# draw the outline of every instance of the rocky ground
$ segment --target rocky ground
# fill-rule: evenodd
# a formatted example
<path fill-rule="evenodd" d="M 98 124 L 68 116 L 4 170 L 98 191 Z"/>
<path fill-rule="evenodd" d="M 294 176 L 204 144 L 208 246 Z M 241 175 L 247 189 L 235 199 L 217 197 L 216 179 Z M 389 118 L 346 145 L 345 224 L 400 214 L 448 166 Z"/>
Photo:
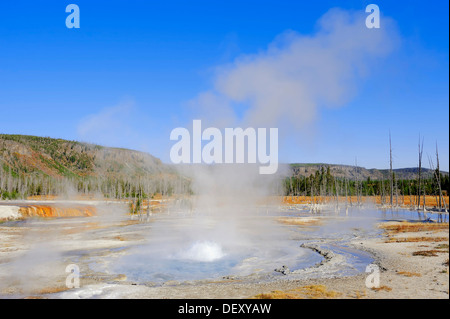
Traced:
<path fill-rule="evenodd" d="M 172 299 L 187 298 L 264 298 L 354 298 L 381 299 L 407 298 L 444 299 L 449 298 L 449 224 L 425 223 L 408 223 L 400 221 L 391 221 L 378 224 L 383 236 L 364 235 L 363 231 L 345 241 L 346 249 L 366 252 L 371 258 L 373 267 L 380 270 L 378 287 L 368 287 L 367 278 L 375 273 L 360 271 L 357 275 L 341 276 L 346 262 L 345 256 L 329 249 L 330 242 L 325 240 L 303 244 L 304 248 L 310 249 L 322 255 L 322 262 L 303 270 L 291 271 L 287 268 L 280 268 L 280 273 L 270 277 L 258 276 L 230 276 L 215 280 L 205 280 L 184 282 L 168 281 L 162 284 L 134 282 L 122 274 L 107 273 L 97 270 L 84 271 L 80 278 L 80 288 L 67 289 L 64 269 L 67 264 L 74 262 L 80 265 L 91 265 L 94 260 L 107 260 L 116 255 L 126 254 L 126 249 L 143 241 L 142 233 L 136 232 L 136 226 L 143 231 L 151 230 L 152 223 L 141 225 L 138 221 L 126 219 L 116 214 L 114 218 L 93 217 L 72 219 L 57 219 L 51 223 L 41 220 L 16 224 L 9 222 L 0 224 L 0 294 L 3 298 L 168 298 Z M 307 217 L 303 219 L 282 220 L 283 223 L 293 223 L 292 227 L 306 227 L 315 221 Z M 35 272 L 32 278 L 29 266 L 41 263 L 44 268 L 43 272 Z M 300 239 L 304 232 L 305 238 L 309 236 L 306 230 L 299 233 Z M 48 268 L 61 270 L 50 274 Z M 318 228 L 326 223 L 319 219 Z"/>
<path fill-rule="evenodd" d="M 403 299 L 407 298 L 418 299 L 444 299 L 449 298 L 448 231 L 448 225 L 446 229 L 435 231 L 417 231 L 386 235 L 381 238 L 358 239 L 351 242 L 352 246 L 369 252 L 374 258 L 374 263 L 380 271 L 378 287 L 367 288 L 366 281 L 370 273 L 362 273 L 358 275 L 345 277 L 326 276 L 317 278 L 299 279 L 294 272 L 276 280 L 260 282 L 251 278 L 245 280 L 232 278 L 216 281 L 182 284 L 175 282 L 168 282 L 162 286 L 156 287 L 135 284 L 120 280 L 106 285 L 92 281 L 85 289 L 77 292 L 64 292 L 57 297 L 78 298 L 92 297 L 113 298 L 243 298 L 314 298 L 365 299 Z M 316 274 L 328 273 L 323 269 L 339 259 L 339 256 L 331 256 L 328 261 L 326 257 L 322 263 L 310 271 Z M 384 225 L 395 225 L 399 222 L 390 222 Z M 318 247 L 314 247 L 324 254 L 328 254 Z M 396 239 L 406 240 L 404 242 L 395 242 Z M 418 237 L 424 239 L 416 241 Z M 415 240 L 408 243 L 408 239 Z"/>

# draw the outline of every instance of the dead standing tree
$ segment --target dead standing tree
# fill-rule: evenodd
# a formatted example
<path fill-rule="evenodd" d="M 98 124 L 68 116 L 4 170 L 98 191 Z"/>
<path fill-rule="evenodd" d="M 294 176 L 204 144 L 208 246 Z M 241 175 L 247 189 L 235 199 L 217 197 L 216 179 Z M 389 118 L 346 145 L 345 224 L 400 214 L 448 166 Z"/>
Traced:
<path fill-rule="evenodd" d="M 357 202 L 357 206 L 359 206 L 361 205 L 359 193 L 359 171 L 357 162 L 357 158 L 355 158 L 355 167 L 356 181 L 355 185 L 356 193 Z"/>
<path fill-rule="evenodd" d="M 432 160 L 428 155 L 429 164 L 430 162 L 430 168 L 434 171 L 434 175 L 437 188 L 438 194 L 436 194 L 438 207 L 438 211 L 442 213 L 442 207 L 444 207 L 444 212 L 447 212 L 447 205 L 443 196 L 441 184 L 439 161 L 438 148 L 436 143 L 436 155 L 437 165 L 435 170 L 434 165 Z"/>
<path fill-rule="evenodd" d="M 419 135 L 418 153 L 419 157 L 418 168 L 418 197 L 417 206 L 419 210 L 420 208 L 421 190 L 421 179 L 422 163 L 423 145 L 423 139 L 422 137 L 422 142 L 421 144 L 420 137 Z M 424 201 L 424 210 L 425 208 L 425 199 Z"/>
<path fill-rule="evenodd" d="M 392 151 L 391 138 L 391 134 L 389 131 L 389 136 L 390 154 L 390 206 L 392 209 L 393 205 L 393 176 L 392 159 Z"/>
<path fill-rule="evenodd" d="M 439 160 L 438 147 L 436 142 L 436 157 L 437 163 L 436 174 L 439 191 L 439 209 L 441 212 L 442 208 L 442 204 L 444 208 L 444 212 L 447 212 L 447 205 L 444 198 L 441 185 L 441 176 L 440 171 Z"/>

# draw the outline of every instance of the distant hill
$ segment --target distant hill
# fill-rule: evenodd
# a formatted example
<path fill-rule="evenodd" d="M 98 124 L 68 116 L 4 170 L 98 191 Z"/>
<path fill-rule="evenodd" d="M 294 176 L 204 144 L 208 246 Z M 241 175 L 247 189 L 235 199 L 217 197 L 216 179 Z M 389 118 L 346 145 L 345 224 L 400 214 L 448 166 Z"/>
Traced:
<path fill-rule="evenodd" d="M 13 171 L 28 174 L 41 174 L 56 177 L 71 177 L 104 176 L 121 178 L 127 176 L 156 175 L 169 172 L 169 168 L 158 159 L 149 154 L 132 150 L 106 147 L 91 144 L 52 138 L 21 135 L 10 135 L 0 134 L 0 163 L 4 169 L 12 168 Z"/>
<path fill-rule="evenodd" d="M 370 177 L 371 180 L 389 179 L 389 169 L 367 169 L 363 167 L 357 167 L 348 165 L 328 164 L 322 163 L 318 164 L 314 163 L 297 163 L 295 164 L 290 164 L 290 167 L 294 176 L 298 176 L 307 177 L 324 167 L 325 169 L 330 166 L 330 172 L 334 177 L 341 178 L 346 178 L 350 180 L 365 180 Z M 417 179 L 418 168 L 401 168 L 399 169 L 393 169 L 397 179 Z M 426 168 L 422 168 L 423 178 L 432 178 L 434 173 L 433 170 Z M 440 172 L 444 175 L 448 175 L 448 172 Z"/>
<path fill-rule="evenodd" d="M 74 191 L 84 193 L 94 192 L 101 193 L 106 196 L 120 198 L 134 196 L 137 192 L 149 195 L 156 193 L 173 192 L 173 187 L 171 183 L 179 185 L 180 176 L 176 172 L 174 168 L 163 163 L 157 158 L 147 153 L 127 149 L 107 147 L 74 141 L 44 137 L 0 134 L 0 198 L 18 198 L 32 195 L 63 194 Z"/>

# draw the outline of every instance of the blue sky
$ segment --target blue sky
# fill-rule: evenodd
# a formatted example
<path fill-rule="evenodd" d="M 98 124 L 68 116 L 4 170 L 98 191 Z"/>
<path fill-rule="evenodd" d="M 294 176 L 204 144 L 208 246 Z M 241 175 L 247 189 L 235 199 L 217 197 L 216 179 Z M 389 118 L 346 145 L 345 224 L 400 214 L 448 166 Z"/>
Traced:
<path fill-rule="evenodd" d="M 394 20 L 399 34 L 398 46 L 384 58 L 370 65 L 370 72 L 358 83 L 345 103 L 336 108 L 319 107 L 310 134 L 296 131 L 280 142 L 280 160 L 291 162 L 317 162 L 353 164 L 357 158 L 358 164 L 370 168 L 387 168 L 389 164 L 388 135 L 391 130 L 394 156 L 394 167 L 412 167 L 417 165 L 417 147 L 419 134 L 424 137 L 424 162 L 428 165 L 427 155 L 434 157 L 436 141 L 439 147 L 442 169 L 449 170 L 449 54 L 449 1 L 233 1 L 71 1 L 4 1 L 0 3 L 0 133 L 48 136 L 130 148 L 146 151 L 169 163 L 170 130 L 192 120 L 192 105 L 200 93 L 214 90 L 217 68 L 232 63 L 237 58 L 263 52 L 280 35 L 290 30 L 304 36 L 313 36 L 317 30 L 317 21 L 331 8 L 337 7 L 347 11 L 364 12 L 367 3 L 377 3 L 383 15 Z M 80 29 L 67 29 L 65 6 L 72 2 L 80 7 Z"/>

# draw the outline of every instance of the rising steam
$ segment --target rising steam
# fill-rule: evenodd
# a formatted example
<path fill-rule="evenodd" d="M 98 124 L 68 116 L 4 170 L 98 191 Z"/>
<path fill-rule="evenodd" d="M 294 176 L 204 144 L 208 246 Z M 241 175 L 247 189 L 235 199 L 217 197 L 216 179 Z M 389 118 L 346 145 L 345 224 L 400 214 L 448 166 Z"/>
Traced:
<path fill-rule="evenodd" d="M 332 9 L 319 19 L 315 34 L 308 36 L 292 31 L 287 31 L 276 38 L 265 51 L 256 54 L 241 56 L 232 63 L 217 68 L 213 89 L 201 93 L 193 103 L 198 107 L 198 116 L 204 121 L 210 120 L 213 125 L 240 125 L 258 127 L 275 127 L 299 130 L 312 123 L 318 117 L 318 110 L 322 107 L 342 107 L 356 92 L 359 82 L 376 63 L 378 59 L 387 55 L 395 48 L 398 38 L 394 24 L 388 17 L 383 17 L 383 26 L 379 29 L 368 29 L 365 25 L 365 16 L 363 10 L 356 12 L 350 12 L 339 9 Z M 245 110 L 244 115 L 239 118 L 240 108 Z"/>
<path fill-rule="evenodd" d="M 388 54 L 395 46 L 397 36 L 391 21 L 384 16 L 382 29 L 366 29 L 364 12 L 356 13 L 332 9 L 318 21 L 316 33 L 309 37 L 292 31 L 286 32 L 276 38 L 265 51 L 252 55 L 241 56 L 229 65 L 218 67 L 212 89 L 201 93 L 192 101 L 196 111 L 194 118 L 201 119 L 205 126 L 213 126 L 218 128 L 233 127 L 277 127 L 281 130 L 300 132 L 313 123 L 322 107 L 342 107 L 356 92 L 359 80 L 366 76 L 374 62 Z M 277 266 L 293 261 L 290 256 L 305 256 L 306 252 L 296 246 L 284 229 L 272 221 L 265 201 L 277 186 L 277 177 L 258 174 L 257 165 L 221 165 L 179 166 L 181 174 L 191 179 L 194 193 L 188 218 L 171 217 L 158 219 L 152 225 L 147 243 L 140 246 L 116 263 L 116 271 L 125 273 L 132 278 L 149 280 L 194 279 L 227 274 L 239 270 L 247 274 L 255 273 L 255 259 L 264 271 L 271 271 Z M 288 248 L 289 253 L 282 251 Z"/>

